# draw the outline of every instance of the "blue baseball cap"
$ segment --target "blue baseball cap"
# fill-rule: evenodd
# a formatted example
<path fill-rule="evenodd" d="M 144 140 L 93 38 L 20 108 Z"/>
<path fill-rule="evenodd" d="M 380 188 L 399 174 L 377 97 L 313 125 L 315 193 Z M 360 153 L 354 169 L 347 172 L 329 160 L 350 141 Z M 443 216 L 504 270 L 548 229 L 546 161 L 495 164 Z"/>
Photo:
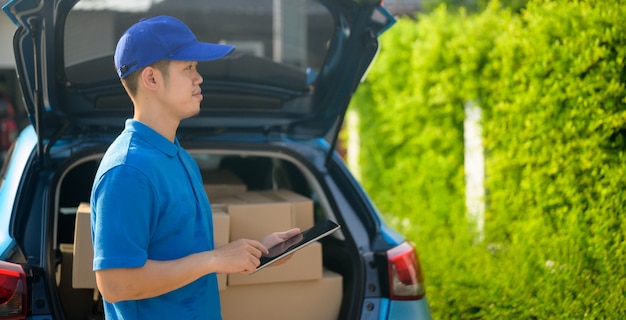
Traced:
<path fill-rule="evenodd" d="M 161 60 L 198 61 L 209 61 L 219 59 L 228 55 L 234 50 L 234 46 L 202 42 L 199 42 L 191 30 L 181 21 L 171 16 L 159 16 L 148 19 L 142 19 L 125 31 L 118 42 L 115 53 L 114 60 L 117 73 L 120 78 L 124 78 L 135 71 Z"/>

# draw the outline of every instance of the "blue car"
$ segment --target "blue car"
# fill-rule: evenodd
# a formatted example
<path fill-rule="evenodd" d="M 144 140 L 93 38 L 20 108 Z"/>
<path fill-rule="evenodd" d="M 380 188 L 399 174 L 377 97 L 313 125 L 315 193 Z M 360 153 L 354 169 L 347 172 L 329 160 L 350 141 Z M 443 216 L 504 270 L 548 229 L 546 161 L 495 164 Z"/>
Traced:
<path fill-rule="evenodd" d="M 295 268 L 298 259 L 311 258 L 314 264 L 269 277 L 270 267 L 256 273 L 270 279 L 252 284 L 249 278 L 224 277 L 221 294 L 224 320 L 247 318 L 252 311 L 255 319 L 431 319 L 422 271 L 414 245 L 385 224 L 370 199 L 347 168 L 336 149 L 343 118 L 352 95 L 378 51 L 378 37 L 396 22 L 379 0 L 125 0 L 11 0 L 2 8 L 17 27 L 13 42 L 18 79 L 31 125 L 22 130 L 8 153 L 0 175 L 0 319 L 102 319 L 102 298 L 95 286 L 89 284 L 91 273 L 90 246 L 80 222 L 81 206 L 88 204 L 94 175 L 105 150 L 123 128 L 133 109 L 112 65 L 115 46 L 122 32 L 141 18 L 169 14 L 185 22 L 202 41 L 236 45 L 236 51 L 227 58 L 199 64 L 204 98 L 198 115 L 182 122 L 176 137 L 193 156 L 207 179 L 205 187 L 216 216 L 222 209 L 230 224 L 215 233 L 233 231 L 235 223 L 230 209 L 241 194 L 272 195 L 279 191 L 298 197 L 311 206 L 307 214 L 311 221 L 333 220 L 342 228 L 318 242 L 319 256 L 298 252 L 288 262 L 275 268 Z M 258 210 L 257 224 L 280 225 Z M 246 298 L 245 309 L 236 305 Z M 296 275 L 286 281 L 285 274 Z M 315 279 L 301 277 L 311 273 Z"/>

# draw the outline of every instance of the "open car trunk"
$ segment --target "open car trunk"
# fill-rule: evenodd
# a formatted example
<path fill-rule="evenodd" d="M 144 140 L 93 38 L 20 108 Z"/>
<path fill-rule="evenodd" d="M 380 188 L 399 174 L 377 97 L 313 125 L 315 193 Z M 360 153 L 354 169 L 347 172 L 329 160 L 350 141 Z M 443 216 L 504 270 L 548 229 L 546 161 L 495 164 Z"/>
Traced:
<path fill-rule="evenodd" d="M 202 172 L 206 191 L 212 203 L 216 245 L 242 237 L 259 239 L 264 234 L 294 226 L 304 229 L 323 218 L 337 219 L 331 208 L 332 201 L 321 178 L 307 168 L 311 165 L 284 152 L 268 151 L 238 153 L 231 150 L 209 151 L 191 146 L 187 149 L 197 161 Z M 346 317 L 345 313 L 358 302 L 360 294 L 354 294 L 355 280 L 354 270 L 362 269 L 360 259 L 354 257 L 356 249 L 347 243 L 344 233 L 340 231 L 298 252 L 284 265 L 264 269 L 253 275 L 218 275 L 223 319 L 337 319 Z M 53 270 L 59 303 L 66 319 L 103 319 L 102 299 L 96 288 L 92 264 L 93 255 L 91 247 L 88 207 L 91 187 L 102 153 L 98 151 L 83 153 L 66 161 L 57 172 L 56 195 L 57 203 L 54 221 Z M 246 307 L 241 308 L 243 300 Z"/>

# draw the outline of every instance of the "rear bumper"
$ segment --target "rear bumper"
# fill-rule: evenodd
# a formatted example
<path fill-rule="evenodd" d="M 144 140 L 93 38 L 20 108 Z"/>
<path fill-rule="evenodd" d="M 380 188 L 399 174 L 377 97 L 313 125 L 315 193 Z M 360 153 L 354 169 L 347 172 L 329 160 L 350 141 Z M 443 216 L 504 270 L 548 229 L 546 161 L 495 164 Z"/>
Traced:
<path fill-rule="evenodd" d="M 378 306 L 379 313 L 378 314 L 378 319 L 383 320 L 395 320 L 399 319 L 422 320 L 431 320 L 432 318 L 428 302 L 426 297 L 422 298 L 424 299 L 408 301 L 402 301 L 390 300 L 385 298 L 375 299 L 366 299 L 373 305 Z"/>

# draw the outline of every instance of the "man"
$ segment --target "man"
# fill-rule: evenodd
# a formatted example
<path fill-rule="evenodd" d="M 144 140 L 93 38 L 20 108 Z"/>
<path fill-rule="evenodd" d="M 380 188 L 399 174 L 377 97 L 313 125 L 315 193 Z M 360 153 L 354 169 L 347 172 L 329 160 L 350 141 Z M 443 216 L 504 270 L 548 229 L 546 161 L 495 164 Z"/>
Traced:
<path fill-rule="evenodd" d="M 106 319 L 221 319 L 216 273 L 252 273 L 259 264 L 259 257 L 271 246 L 298 233 L 299 229 L 273 233 L 261 241 L 242 239 L 214 249 L 211 211 L 196 162 L 180 145 L 176 137 L 176 132 L 181 120 L 198 114 L 202 98 L 200 85 L 203 80 L 196 68 L 198 61 L 207 61 L 222 58 L 235 49 L 231 46 L 199 42 L 188 27 L 173 17 L 161 16 L 142 20 L 128 29 L 119 40 L 115 54 L 115 65 L 122 83 L 134 104 L 134 117 L 126 121 L 125 129 L 110 146 L 102 160 L 94 181 L 91 199 L 92 238 L 94 247 L 94 266 L 98 288 L 103 296 Z"/>

